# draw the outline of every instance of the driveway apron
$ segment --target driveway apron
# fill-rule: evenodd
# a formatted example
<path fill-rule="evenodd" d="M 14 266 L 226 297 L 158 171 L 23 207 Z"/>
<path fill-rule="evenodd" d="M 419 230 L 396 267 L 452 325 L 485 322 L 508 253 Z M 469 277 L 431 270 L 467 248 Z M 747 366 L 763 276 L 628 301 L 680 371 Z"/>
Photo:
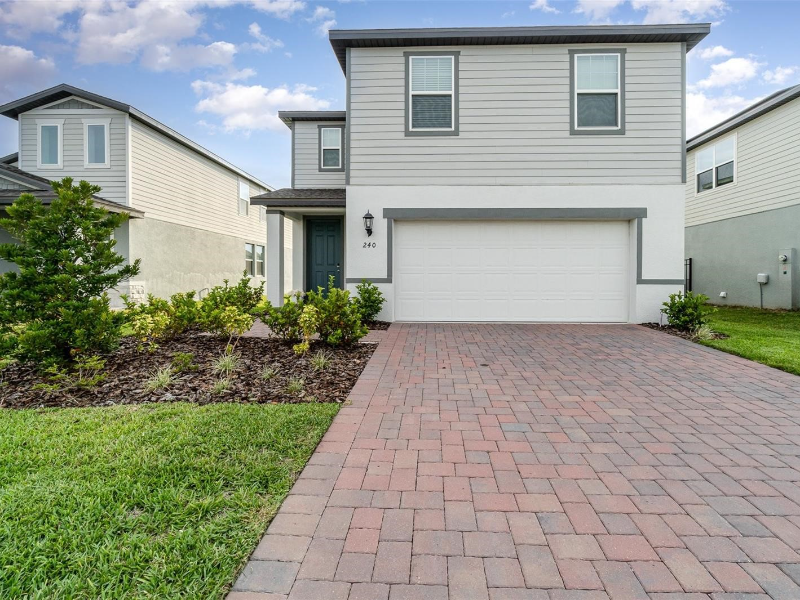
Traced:
<path fill-rule="evenodd" d="M 229 595 L 230 600 L 580 600 L 800 598 L 800 378 L 636 325 L 394 324 L 385 335 L 350 396 L 304 470 Z"/>

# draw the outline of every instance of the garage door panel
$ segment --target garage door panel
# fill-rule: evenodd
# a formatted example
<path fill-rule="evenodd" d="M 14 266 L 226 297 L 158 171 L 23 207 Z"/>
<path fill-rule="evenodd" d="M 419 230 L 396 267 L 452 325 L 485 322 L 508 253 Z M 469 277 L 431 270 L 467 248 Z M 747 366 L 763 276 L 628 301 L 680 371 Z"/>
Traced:
<path fill-rule="evenodd" d="M 484 222 L 466 221 L 445 221 L 423 222 L 399 221 L 395 223 L 396 315 L 397 320 L 450 321 L 626 321 L 628 312 L 628 251 L 629 226 L 627 222 L 545 221 Z"/>

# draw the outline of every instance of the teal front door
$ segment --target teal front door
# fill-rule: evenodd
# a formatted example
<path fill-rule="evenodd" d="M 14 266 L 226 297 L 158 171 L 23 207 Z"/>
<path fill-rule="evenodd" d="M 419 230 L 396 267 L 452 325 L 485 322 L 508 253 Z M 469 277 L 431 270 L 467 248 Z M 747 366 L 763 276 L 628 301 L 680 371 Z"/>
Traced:
<path fill-rule="evenodd" d="M 330 276 L 334 277 L 336 287 L 342 287 L 342 267 L 343 249 L 342 218 L 307 218 L 306 223 L 307 255 L 307 290 L 316 290 L 319 286 L 326 287 Z"/>

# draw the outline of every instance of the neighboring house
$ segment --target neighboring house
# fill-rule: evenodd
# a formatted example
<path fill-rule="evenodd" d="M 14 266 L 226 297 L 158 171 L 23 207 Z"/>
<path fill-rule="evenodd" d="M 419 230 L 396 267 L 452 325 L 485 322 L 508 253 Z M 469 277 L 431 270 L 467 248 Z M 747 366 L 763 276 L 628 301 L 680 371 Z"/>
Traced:
<path fill-rule="evenodd" d="M 19 153 L 0 159 L 0 208 L 13 202 L 19 191 L 29 190 L 47 203 L 53 197 L 47 181 L 71 177 L 76 181 L 84 179 L 101 187 L 98 203 L 110 209 L 129 212 L 132 218 L 115 233 L 118 251 L 128 259 L 141 258 L 141 273 L 117 291 L 141 300 L 149 293 L 165 298 L 175 292 L 194 290 L 200 292 L 227 279 L 238 280 L 246 269 L 259 282 L 265 276 L 266 212 L 249 205 L 249 196 L 269 190 L 269 186 L 131 106 L 64 84 L 0 106 L 0 114 L 19 121 Z M 8 234 L 0 229 L 0 241 L 10 241 Z M 11 267 L 0 263 L 0 271 Z"/>
<path fill-rule="evenodd" d="M 346 79 L 346 112 L 284 112 L 279 115 L 292 131 L 292 188 L 265 193 L 251 201 L 268 209 L 268 271 L 281 270 L 284 276 L 268 279 L 268 296 L 276 303 L 288 289 L 310 289 L 334 274 L 338 283 L 351 289 L 364 278 L 377 283 L 388 298 L 382 318 L 403 321 L 532 321 L 637 322 L 658 320 L 661 304 L 670 293 L 683 289 L 683 240 L 685 169 L 685 54 L 710 32 L 709 24 L 686 25 L 421 29 L 330 31 L 329 38 Z M 278 237 L 288 221 L 293 232 L 290 253 Z M 370 235 L 366 230 L 366 214 L 375 216 Z"/>
<path fill-rule="evenodd" d="M 686 256 L 692 260 L 692 286 L 694 291 L 708 295 L 713 303 L 791 309 L 800 308 L 800 270 L 798 266 L 798 249 L 800 245 L 800 84 L 775 93 L 687 142 L 688 176 L 686 190 Z"/>

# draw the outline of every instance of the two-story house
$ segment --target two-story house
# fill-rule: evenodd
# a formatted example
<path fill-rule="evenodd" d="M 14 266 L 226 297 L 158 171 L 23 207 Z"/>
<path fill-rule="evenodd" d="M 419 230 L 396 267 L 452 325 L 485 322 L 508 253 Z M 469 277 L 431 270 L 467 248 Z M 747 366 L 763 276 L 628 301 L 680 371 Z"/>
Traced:
<path fill-rule="evenodd" d="M 292 131 L 292 187 L 255 196 L 252 203 L 268 208 L 268 271 L 281 270 L 283 277 L 268 279 L 268 295 L 275 302 L 289 289 L 310 289 L 332 274 L 349 289 L 364 278 L 379 285 L 388 299 L 382 318 L 403 321 L 528 321 L 639 322 L 656 320 L 667 294 L 683 289 L 683 242 L 685 167 L 685 54 L 710 32 L 709 24 L 680 25 L 415 29 L 330 31 L 330 41 L 346 80 L 346 112 L 287 112 L 279 114 Z M 288 220 L 293 233 L 289 253 L 279 237 Z"/>
<path fill-rule="evenodd" d="M 141 258 L 141 273 L 117 292 L 142 300 L 149 292 L 162 298 L 179 291 L 202 290 L 222 283 L 223 279 L 238 280 L 245 270 L 257 280 L 264 280 L 266 264 L 266 211 L 250 206 L 248 197 L 267 191 L 271 187 L 130 105 L 63 84 L 0 106 L 0 113 L 19 122 L 19 152 L 0 160 L 0 208 L 11 203 L 25 189 L 48 203 L 54 195 L 47 182 L 69 176 L 76 181 L 83 179 L 102 187 L 98 202 L 110 209 L 128 212 L 132 217 L 115 234 L 118 252 L 130 260 Z M 11 241 L 9 235 L 0 229 L 0 241 Z M 0 271 L 12 265 L 0 264 Z"/>
<path fill-rule="evenodd" d="M 686 190 L 686 256 L 691 259 L 692 286 L 694 291 L 708 295 L 713 303 L 787 309 L 800 309 L 800 268 L 797 263 L 800 244 L 800 84 L 773 94 L 688 141 L 688 176 Z"/>

